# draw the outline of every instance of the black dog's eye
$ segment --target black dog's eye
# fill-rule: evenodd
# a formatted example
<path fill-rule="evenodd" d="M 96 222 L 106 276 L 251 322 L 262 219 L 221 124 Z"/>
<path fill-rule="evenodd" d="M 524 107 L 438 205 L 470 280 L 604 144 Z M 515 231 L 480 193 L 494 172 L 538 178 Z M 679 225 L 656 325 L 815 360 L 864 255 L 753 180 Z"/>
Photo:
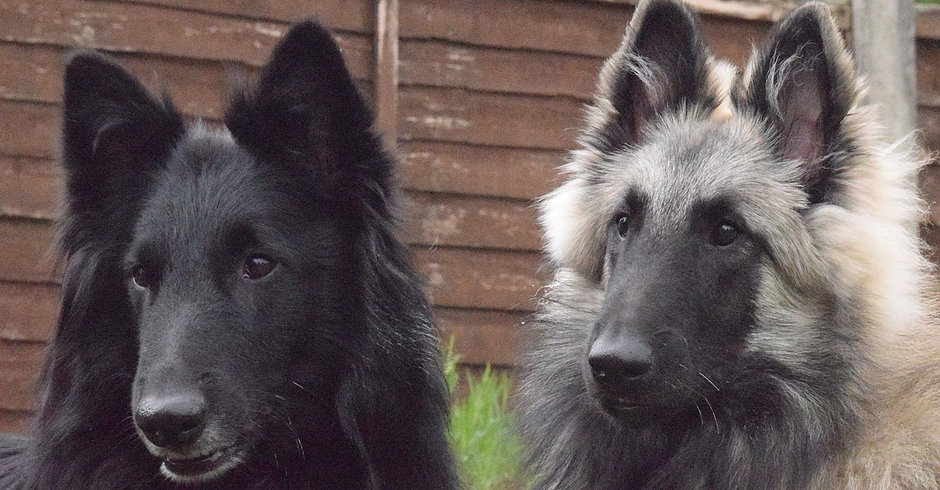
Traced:
<path fill-rule="evenodd" d="M 619 217 L 616 223 L 617 230 L 618 234 L 621 238 L 625 237 L 629 230 L 630 224 L 630 218 L 625 215 Z"/>
<path fill-rule="evenodd" d="M 150 289 L 154 279 L 153 274 L 146 267 L 139 265 L 133 269 L 132 276 L 133 281 L 136 286 L 143 289 Z"/>
<path fill-rule="evenodd" d="M 253 255 L 246 260 L 243 266 L 242 275 L 243 278 L 252 280 L 259 279 L 270 274 L 277 264 L 274 260 L 262 255 Z"/>
<path fill-rule="evenodd" d="M 736 240 L 741 233 L 737 227 L 729 222 L 723 221 L 718 224 L 713 230 L 710 239 L 711 243 L 717 246 L 726 246 L 731 244 L 736 241 Z"/>

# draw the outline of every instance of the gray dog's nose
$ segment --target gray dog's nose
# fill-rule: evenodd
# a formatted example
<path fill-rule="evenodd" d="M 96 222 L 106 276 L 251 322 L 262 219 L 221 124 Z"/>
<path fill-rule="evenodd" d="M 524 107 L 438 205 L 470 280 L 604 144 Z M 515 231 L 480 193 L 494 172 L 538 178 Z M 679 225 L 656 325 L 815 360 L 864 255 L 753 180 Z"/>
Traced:
<path fill-rule="evenodd" d="M 611 340 L 600 338 L 593 343 L 589 352 L 588 361 L 594 379 L 601 386 L 618 384 L 641 377 L 650 371 L 652 367 L 652 352 L 649 346 L 641 340 L 628 337 Z"/>

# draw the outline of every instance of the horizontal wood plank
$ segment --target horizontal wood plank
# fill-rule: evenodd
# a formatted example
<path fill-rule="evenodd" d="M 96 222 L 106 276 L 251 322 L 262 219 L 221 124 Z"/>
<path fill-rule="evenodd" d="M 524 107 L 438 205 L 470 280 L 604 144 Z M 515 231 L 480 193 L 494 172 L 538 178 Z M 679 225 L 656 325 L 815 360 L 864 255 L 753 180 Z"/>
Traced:
<path fill-rule="evenodd" d="M 456 196 L 413 192 L 405 206 L 404 235 L 409 243 L 421 245 L 508 249 L 536 251 L 541 247 L 540 233 L 536 221 L 536 213 L 531 203 L 524 201 L 468 196 Z"/>
<path fill-rule="evenodd" d="M 374 31 L 373 4 L 370 0 L 318 0 L 314 2 L 307 0 L 131 0 L 122 0 L 128 3 L 135 3 L 165 6 L 191 12 L 199 12 L 282 22 L 294 22 L 302 19 L 314 17 L 333 29 L 346 30 L 367 33 Z"/>
<path fill-rule="evenodd" d="M 534 252 L 482 251 L 477 250 L 415 247 L 415 260 L 419 269 L 427 278 L 429 286 L 429 295 L 435 305 L 441 306 L 519 311 L 534 311 L 536 291 L 547 281 L 539 276 L 540 255 Z"/>
<path fill-rule="evenodd" d="M 54 258 L 52 248 L 55 232 L 51 222 L 32 220 L 0 218 L 0 280 L 18 282 L 45 283 L 59 283 L 59 276 L 53 271 Z"/>
<path fill-rule="evenodd" d="M 527 0 L 466 0 L 459 2 L 444 0 L 407 0 L 401 2 L 400 21 L 402 37 L 412 39 L 439 39 L 471 44 L 506 48 L 525 49 L 581 54 L 606 57 L 615 50 L 631 15 L 631 7 L 584 2 L 559 3 Z"/>
<path fill-rule="evenodd" d="M 28 434 L 31 424 L 33 420 L 33 411 L 21 411 L 0 409 L 0 432 L 4 432 L 16 434 Z"/>
<path fill-rule="evenodd" d="M 0 410 L 28 411 L 36 408 L 38 398 L 36 386 L 45 357 L 46 349 L 46 343 L 26 342 L 13 342 L 0 340 Z"/>
<path fill-rule="evenodd" d="M 286 31 L 287 25 L 280 23 L 251 21 L 196 12 L 182 13 L 170 9 L 141 5 L 71 0 L 0 0 L 0 40 L 24 43 L 52 44 L 62 46 L 91 48 L 117 52 L 137 52 L 203 60 L 225 61 L 260 66 L 266 61 L 275 44 Z M 370 78 L 372 68 L 372 41 L 370 36 L 351 33 L 337 33 L 336 37 L 353 75 L 358 78 Z"/>
<path fill-rule="evenodd" d="M 0 340 L 14 341 L 45 342 L 51 338 L 57 320 L 60 294 L 58 286 L 54 285 L 4 282 L 0 280 Z"/>
<path fill-rule="evenodd" d="M 487 147 L 440 142 L 404 141 L 399 144 L 400 166 L 406 188 L 416 190 L 494 196 L 502 196 L 530 200 L 542 196 L 560 183 L 558 167 L 565 159 L 566 153 L 562 151 Z"/>
<path fill-rule="evenodd" d="M 0 100 L 0 134 L 4 135 L 0 142 L 0 155 L 28 157 L 46 159 L 53 159 L 58 152 L 59 140 L 58 134 L 60 126 L 60 109 L 54 105 Z"/>
<path fill-rule="evenodd" d="M 474 46 L 430 40 L 408 40 L 402 42 L 400 59 L 401 83 L 406 84 L 461 88 L 483 91 L 572 97 L 588 100 L 593 93 L 597 76 L 604 58 L 555 53 L 513 50 Z"/>
<path fill-rule="evenodd" d="M 10 157 L 0 155 L 0 216 L 22 217 L 44 219 L 51 219 L 55 217 L 62 185 L 62 175 L 54 161 L 24 157 Z"/>
<path fill-rule="evenodd" d="M 400 94 L 399 137 L 405 140 L 434 140 L 496 146 L 561 150 L 572 149 L 582 120 L 583 104 L 575 99 L 477 93 L 456 89 L 403 87 Z"/>
<path fill-rule="evenodd" d="M 918 40 L 916 48 L 917 66 L 917 89 L 918 103 L 921 105 L 940 108 L 940 40 Z"/>
<path fill-rule="evenodd" d="M 488 363 L 505 366 L 514 364 L 520 352 L 521 343 L 519 326 L 525 317 L 526 313 L 452 308 L 441 308 L 434 309 L 435 316 L 441 329 L 443 342 L 447 345 L 452 335 L 455 343 L 454 350 L 460 356 L 459 361 L 464 364 L 483 364 Z"/>
<path fill-rule="evenodd" d="M 940 107 L 932 107 L 920 106 L 918 109 L 918 128 L 922 131 L 923 141 L 929 150 L 934 151 L 940 151 Z"/>

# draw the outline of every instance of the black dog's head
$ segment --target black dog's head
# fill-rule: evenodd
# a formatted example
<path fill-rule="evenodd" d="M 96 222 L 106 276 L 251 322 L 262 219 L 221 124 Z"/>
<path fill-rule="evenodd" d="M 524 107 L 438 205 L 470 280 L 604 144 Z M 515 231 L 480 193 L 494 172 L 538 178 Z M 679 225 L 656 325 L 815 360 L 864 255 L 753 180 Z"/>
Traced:
<path fill-rule="evenodd" d="M 161 471 L 177 483 L 213 479 L 247 459 L 262 437 L 272 438 L 272 425 L 284 426 L 282 409 L 299 397 L 328 409 L 327 399 L 342 375 L 343 359 L 357 343 L 356 276 L 359 272 L 353 251 L 367 216 L 383 215 L 392 168 L 370 126 L 373 118 L 356 89 L 335 43 L 320 25 L 310 21 L 294 27 L 279 44 L 254 91 L 236 96 L 221 129 L 207 129 L 199 122 L 188 128 L 169 101 L 156 99 L 128 73 L 100 54 L 79 52 L 70 59 L 65 76 L 64 164 L 68 174 L 69 211 L 63 242 L 84 243 L 122 263 L 129 307 L 137 329 L 138 360 L 131 399 L 134 424 L 149 452 L 164 460 Z"/>

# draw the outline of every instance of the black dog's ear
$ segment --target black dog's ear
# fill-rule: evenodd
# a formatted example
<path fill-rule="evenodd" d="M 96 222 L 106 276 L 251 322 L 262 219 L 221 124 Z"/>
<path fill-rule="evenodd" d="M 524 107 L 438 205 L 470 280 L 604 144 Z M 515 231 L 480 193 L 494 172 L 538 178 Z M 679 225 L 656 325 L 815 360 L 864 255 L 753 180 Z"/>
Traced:
<path fill-rule="evenodd" d="M 853 64 L 827 6 L 821 3 L 810 3 L 799 7 L 777 25 L 761 48 L 752 56 L 735 95 L 735 105 L 753 110 L 768 122 L 777 142 L 777 156 L 785 160 L 798 160 L 802 162 L 802 182 L 811 203 L 822 202 L 830 194 L 835 162 L 831 157 L 846 142 L 843 123 L 858 94 Z"/>
<path fill-rule="evenodd" d="M 600 128 L 598 145 L 602 151 L 610 151 L 640 142 L 644 128 L 661 112 L 678 108 L 684 103 L 699 103 L 713 106 L 717 103 L 710 91 L 708 79 L 709 63 L 709 52 L 696 15 L 683 2 L 671 0 L 652 0 L 640 3 L 617 52 L 606 62 L 601 72 L 595 104 L 605 120 Z"/>
<path fill-rule="evenodd" d="M 352 197 L 351 187 L 367 179 L 384 186 L 385 174 L 391 170 L 380 165 L 381 141 L 371 130 L 374 118 L 356 88 L 338 46 L 328 31 L 316 21 L 308 20 L 292 27 L 275 49 L 254 91 L 237 93 L 226 115 L 225 121 L 234 138 L 266 163 L 299 165 L 311 174 L 319 192 L 325 196 L 342 199 Z"/>
<path fill-rule="evenodd" d="M 133 216 L 134 198 L 144 195 L 152 171 L 164 165 L 171 150 L 185 130 L 183 121 L 168 99 L 160 100 L 154 97 L 130 74 L 110 59 L 96 52 L 76 52 L 68 58 L 64 79 L 63 162 L 67 175 L 69 216 L 90 233 L 101 232 L 102 236 L 108 236 L 117 229 L 121 216 Z"/>

